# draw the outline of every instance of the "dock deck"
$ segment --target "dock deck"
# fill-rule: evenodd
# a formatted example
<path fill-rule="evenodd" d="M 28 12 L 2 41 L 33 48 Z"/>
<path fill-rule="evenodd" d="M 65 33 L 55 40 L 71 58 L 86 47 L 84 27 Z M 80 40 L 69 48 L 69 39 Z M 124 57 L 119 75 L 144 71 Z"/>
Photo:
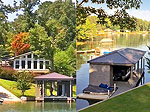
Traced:
<path fill-rule="evenodd" d="M 61 96 L 47 96 L 43 98 L 42 97 L 36 98 L 36 101 L 70 101 L 71 99 L 71 101 L 76 99 L 73 97 L 69 98 L 71 97 Z"/>
<path fill-rule="evenodd" d="M 81 54 L 88 53 L 95 53 L 95 49 L 92 49 L 90 50 L 78 51 L 77 50 L 77 54 Z"/>
<path fill-rule="evenodd" d="M 78 94 L 77 98 L 82 99 L 95 100 L 101 100 L 108 99 L 110 97 L 107 95 L 99 95 L 95 94 L 97 95 L 93 94 L 89 94 L 82 93 Z"/>

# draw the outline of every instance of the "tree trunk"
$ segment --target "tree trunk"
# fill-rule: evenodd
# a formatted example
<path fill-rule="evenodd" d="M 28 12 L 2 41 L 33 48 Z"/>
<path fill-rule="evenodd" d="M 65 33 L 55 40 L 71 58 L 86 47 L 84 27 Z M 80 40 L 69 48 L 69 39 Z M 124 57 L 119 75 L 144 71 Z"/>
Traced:
<path fill-rule="evenodd" d="M 51 60 L 51 72 L 54 72 L 54 50 L 51 55 L 52 55 Z"/>
<path fill-rule="evenodd" d="M 24 92 L 26 91 L 22 90 L 22 96 L 24 96 Z"/>

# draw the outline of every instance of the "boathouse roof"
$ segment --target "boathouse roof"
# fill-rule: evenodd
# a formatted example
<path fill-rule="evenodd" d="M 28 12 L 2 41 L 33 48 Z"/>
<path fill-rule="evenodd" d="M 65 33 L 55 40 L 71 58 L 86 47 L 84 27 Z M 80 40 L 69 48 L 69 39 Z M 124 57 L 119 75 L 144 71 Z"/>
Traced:
<path fill-rule="evenodd" d="M 131 48 L 125 48 L 117 50 L 111 52 L 108 54 L 106 54 L 96 58 L 89 61 L 88 62 L 88 63 L 95 64 L 101 64 L 116 65 L 131 65 L 135 64 L 145 55 L 146 51 L 139 50 Z"/>
<path fill-rule="evenodd" d="M 57 73 L 53 72 L 54 73 L 45 74 L 47 75 L 42 75 L 34 77 L 35 80 L 73 80 L 73 77 L 71 77 Z"/>

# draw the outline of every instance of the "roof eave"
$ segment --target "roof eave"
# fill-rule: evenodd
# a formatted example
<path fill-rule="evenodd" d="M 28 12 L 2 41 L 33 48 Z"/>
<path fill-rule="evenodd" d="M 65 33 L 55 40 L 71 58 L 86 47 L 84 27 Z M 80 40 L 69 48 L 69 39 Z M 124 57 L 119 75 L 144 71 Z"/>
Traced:
<path fill-rule="evenodd" d="M 133 63 L 106 63 L 94 62 L 89 62 L 90 64 L 99 65 L 118 65 L 122 66 L 120 65 L 125 66 L 131 66 L 135 64 Z"/>

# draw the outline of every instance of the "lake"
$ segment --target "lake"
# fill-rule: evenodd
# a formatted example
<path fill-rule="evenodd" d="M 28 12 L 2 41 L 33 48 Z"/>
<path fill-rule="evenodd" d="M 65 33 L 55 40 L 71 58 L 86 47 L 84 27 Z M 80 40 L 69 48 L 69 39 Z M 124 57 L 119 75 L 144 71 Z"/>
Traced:
<path fill-rule="evenodd" d="M 76 104 L 75 102 L 70 104 L 68 104 L 65 102 L 47 102 L 43 103 L 39 102 L 23 102 L 25 103 L 20 103 L 8 104 L 4 104 L 0 105 L 0 112 L 76 112 Z"/>
<path fill-rule="evenodd" d="M 85 42 L 85 44 L 77 46 L 77 50 L 89 50 L 98 47 L 100 47 L 101 50 L 113 50 L 121 48 L 125 48 L 127 47 L 134 48 L 142 50 L 148 51 L 147 45 L 150 45 L 150 34 L 113 34 L 115 35 L 108 34 L 110 35 L 105 35 L 94 38 L 93 41 L 94 42 L 90 41 Z M 92 54 L 77 54 L 77 69 L 78 69 L 76 73 L 77 85 L 77 94 L 82 93 L 82 90 L 86 87 L 88 86 L 89 82 L 89 64 L 86 62 L 90 59 L 96 55 Z M 88 101 L 80 99 L 77 99 L 76 102 L 76 106 L 77 110 L 79 110 L 88 106 L 90 106 L 89 105 Z M 147 73 L 147 68 L 145 68 L 145 83 L 150 82 L 150 74 Z M 103 39 L 108 39 L 112 40 L 112 42 L 106 43 L 101 43 L 102 38 Z M 146 57 L 149 57 L 148 53 L 146 53 Z"/>

